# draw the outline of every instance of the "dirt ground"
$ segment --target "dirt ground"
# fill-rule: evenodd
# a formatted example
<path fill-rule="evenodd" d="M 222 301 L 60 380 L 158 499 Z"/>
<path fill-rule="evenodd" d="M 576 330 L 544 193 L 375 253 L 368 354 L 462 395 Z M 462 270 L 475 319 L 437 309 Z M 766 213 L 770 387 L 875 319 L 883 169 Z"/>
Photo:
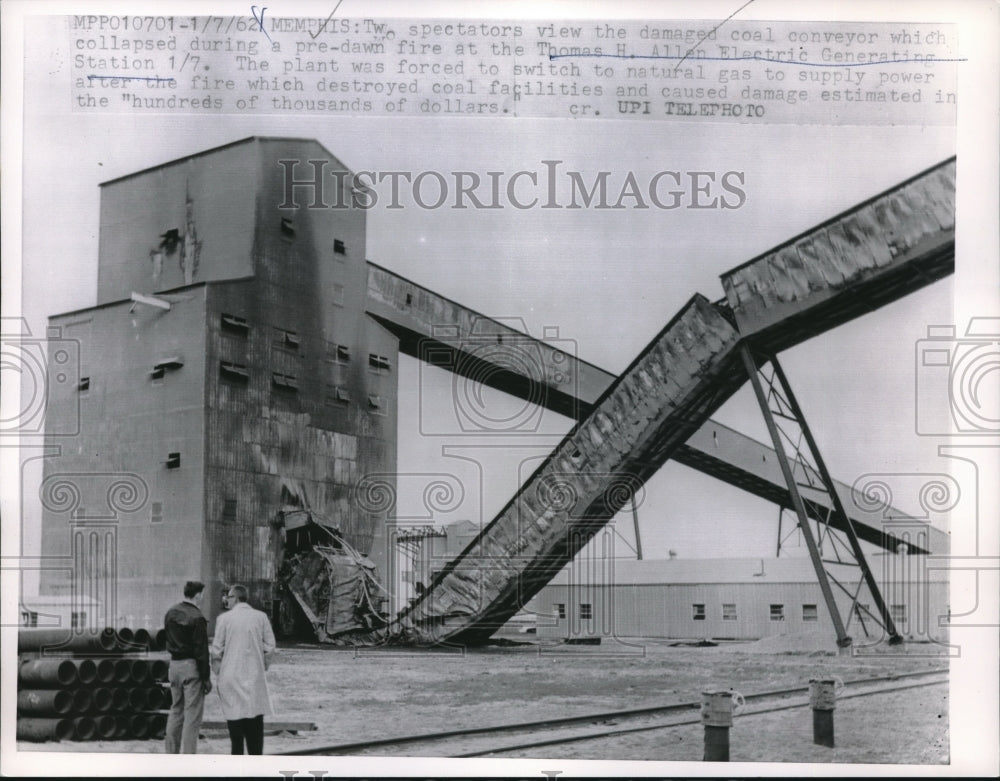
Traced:
<path fill-rule="evenodd" d="M 421 651 L 387 648 L 350 650 L 298 645 L 282 647 L 268 675 L 275 713 L 268 721 L 303 721 L 316 723 L 316 731 L 265 737 L 265 753 L 466 727 L 483 726 L 699 700 L 702 690 L 733 688 L 745 694 L 781 687 L 807 685 L 811 677 L 837 674 L 846 680 L 947 667 L 947 660 L 935 654 L 935 646 L 910 645 L 865 656 L 838 655 L 827 651 L 795 651 L 764 654 L 752 645 L 693 648 L 646 641 L 583 646 L 541 642 L 454 651 Z M 940 764 L 948 761 L 947 685 L 843 701 L 837 708 L 837 749 L 821 749 L 811 744 L 811 722 L 806 708 L 738 718 L 732 732 L 733 761 L 863 762 Z M 702 727 L 695 725 L 563 747 L 546 747 L 541 756 L 585 759 L 678 760 L 701 759 Z M 161 753 L 162 741 L 99 741 L 86 743 L 17 744 L 20 750 Z M 229 753 L 228 740 L 223 732 L 205 732 L 198 753 Z M 216 693 L 206 700 L 205 720 L 223 720 Z"/>

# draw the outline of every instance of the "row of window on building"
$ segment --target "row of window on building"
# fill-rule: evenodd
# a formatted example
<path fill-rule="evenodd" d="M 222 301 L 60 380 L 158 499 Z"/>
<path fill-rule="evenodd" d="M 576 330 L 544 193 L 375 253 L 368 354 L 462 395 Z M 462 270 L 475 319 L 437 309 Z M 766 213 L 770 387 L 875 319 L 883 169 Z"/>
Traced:
<path fill-rule="evenodd" d="M 220 361 L 219 371 L 221 379 L 231 385 L 244 386 L 249 385 L 249 369 L 246 365 L 228 361 Z M 248 338 L 251 325 L 243 318 L 223 313 L 221 317 L 222 331 Z M 148 376 L 155 382 L 163 379 L 168 371 L 178 370 L 183 367 L 183 360 L 178 356 L 171 356 L 155 363 Z M 280 392 L 297 393 L 300 387 L 296 375 L 285 372 L 271 372 L 272 387 Z M 275 346 L 287 351 L 296 352 L 300 349 L 301 341 L 297 332 L 276 328 Z M 332 364 L 348 364 L 352 358 L 349 346 L 327 342 L 326 361 Z M 392 370 L 389 357 L 375 353 L 368 353 L 368 367 L 370 372 L 377 375 L 387 374 Z M 328 403 L 345 404 L 350 402 L 350 395 L 346 388 L 328 383 L 327 394 Z M 373 394 L 368 396 L 369 408 L 375 411 L 383 410 L 383 402 L 379 395 Z M 77 390 L 83 394 L 90 390 L 91 378 L 85 375 L 78 381 Z"/>
<path fill-rule="evenodd" d="M 801 620 L 805 622 L 819 621 L 818 604 L 804 603 L 801 607 Z M 736 603 L 721 603 L 721 617 L 723 621 L 739 621 Z M 769 606 L 769 616 L 771 621 L 784 621 L 786 617 L 786 604 L 772 603 Z M 906 604 L 891 604 L 890 614 L 894 623 L 906 623 Z M 703 603 L 691 603 L 691 619 L 697 621 L 707 620 L 707 605 Z M 593 603 L 579 603 L 578 615 L 581 620 L 593 619 Z M 857 602 L 854 606 L 854 614 L 856 618 L 865 619 L 871 615 L 869 605 Z M 566 619 L 566 603 L 555 603 L 553 607 L 556 618 Z"/>

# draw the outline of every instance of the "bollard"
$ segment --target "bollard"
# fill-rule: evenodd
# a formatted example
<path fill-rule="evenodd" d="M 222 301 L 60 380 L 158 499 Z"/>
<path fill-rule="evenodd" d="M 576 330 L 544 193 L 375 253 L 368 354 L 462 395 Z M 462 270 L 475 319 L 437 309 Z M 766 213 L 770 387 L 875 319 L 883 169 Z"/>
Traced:
<path fill-rule="evenodd" d="M 834 714 L 837 689 L 843 687 L 843 682 L 835 678 L 827 679 L 810 679 L 810 706 L 812 710 L 813 728 L 813 744 L 834 748 Z"/>
<path fill-rule="evenodd" d="M 702 692 L 701 719 L 705 729 L 704 736 L 704 754 L 703 761 L 729 762 L 729 731 L 733 723 L 734 707 L 734 694 L 728 691 Z"/>

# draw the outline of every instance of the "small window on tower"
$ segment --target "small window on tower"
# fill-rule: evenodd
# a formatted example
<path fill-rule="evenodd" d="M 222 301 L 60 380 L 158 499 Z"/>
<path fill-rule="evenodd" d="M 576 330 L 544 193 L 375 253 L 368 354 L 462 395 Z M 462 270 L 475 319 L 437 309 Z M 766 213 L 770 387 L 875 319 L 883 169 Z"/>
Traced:
<path fill-rule="evenodd" d="M 346 255 L 346 247 L 344 242 L 339 239 L 334 239 L 334 253 L 340 255 Z"/>
<path fill-rule="evenodd" d="M 285 392 L 289 392 L 293 393 L 298 391 L 298 384 L 296 376 L 274 372 L 272 375 L 272 386 L 276 389 Z"/>
<path fill-rule="evenodd" d="M 168 453 L 168 457 L 166 463 L 166 469 L 176 469 L 180 467 L 181 463 L 181 454 L 178 452 Z"/>
<path fill-rule="evenodd" d="M 288 350 L 295 351 L 299 350 L 301 341 L 299 335 L 294 331 L 279 328 L 275 328 L 275 346 Z"/>
<path fill-rule="evenodd" d="M 293 220 L 289 218 L 281 218 L 280 225 L 280 230 L 282 235 L 287 238 L 295 238 L 295 229 Z"/>
<path fill-rule="evenodd" d="M 250 328 L 248 321 L 244 318 L 227 314 L 221 314 L 221 330 L 225 333 L 243 337 L 249 336 Z"/>
<path fill-rule="evenodd" d="M 90 377 L 81 377 L 77 385 L 78 392 L 83 393 L 89 391 L 90 385 Z"/>
<path fill-rule="evenodd" d="M 385 356 L 374 354 L 369 354 L 369 367 L 372 372 L 379 374 L 388 373 L 391 367 L 389 359 Z"/>
<path fill-rule="evenodd" d="M 220 378 L 228 383 L 244 386 L 248 385 L 249 381 L 249 373 L 247 367 L 243 365 L 224 361 L 220 361 Z"/>
<path fill-rule="evenodd" d="M 169 356 L 155 363 L 149 374 L 152 380 L 159 380 L 163 378 L 168 370 L 177 370 L 183 367 L 183 360 L 178 356 Z"/>

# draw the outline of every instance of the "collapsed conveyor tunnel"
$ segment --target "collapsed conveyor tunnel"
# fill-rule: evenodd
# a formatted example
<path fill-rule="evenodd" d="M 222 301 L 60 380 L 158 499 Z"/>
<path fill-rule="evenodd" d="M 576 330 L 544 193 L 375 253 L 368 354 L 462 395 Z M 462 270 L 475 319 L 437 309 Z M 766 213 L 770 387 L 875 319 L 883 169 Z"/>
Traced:
<path fill-rule="evenodd" d="M 500 512 L 459 556 L 445 565 L 421 596 L 397 615 L 393 629 L 412 640 L 427 643 L 479 643 L 488 638 L 551 579 L 630 499 L 633 493 L 672 456 L 749 377 L 740 356 L 743 346 L 769 356 L 915 291 L 953 272 L 955 163 L 952 158 L 722 276 L 726 300 L 715 304 L 696 294 L 612 384 Z"/>

